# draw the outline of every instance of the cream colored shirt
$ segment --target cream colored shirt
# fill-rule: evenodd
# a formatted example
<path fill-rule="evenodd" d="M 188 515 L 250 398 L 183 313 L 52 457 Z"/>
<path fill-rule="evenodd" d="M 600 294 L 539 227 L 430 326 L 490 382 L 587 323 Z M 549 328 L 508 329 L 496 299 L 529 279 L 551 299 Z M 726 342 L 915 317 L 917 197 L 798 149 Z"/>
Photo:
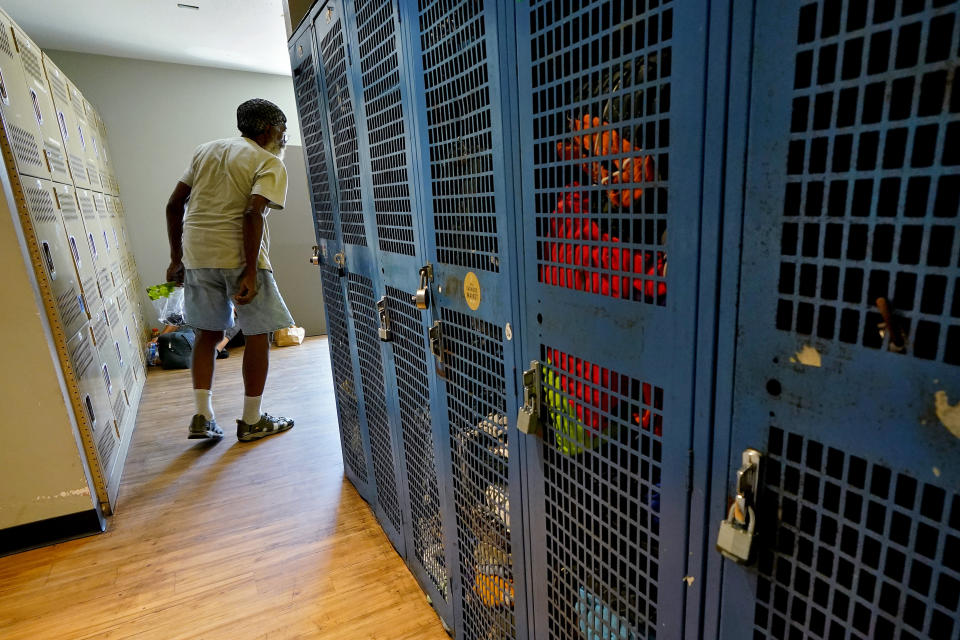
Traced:
<path fill-rule="evenodd" d="M 263 235 L 258 260 L 258 268 L 273 270 L 269 261 L 269 232 L 266 219 L 269 209 L 283 209 L 287 187 L 287 172 L 281 160 L 248 138 L 237 137 L 207 142 L 196 149 L 191 163 L 179 180 L 192 188 L 183 225 L 183 263 L 186 268 L 238 268 L 244 266 L 243 243 L 243 216 L 249 197 L 258 193 L 269 201 L 264 217 Z"/>

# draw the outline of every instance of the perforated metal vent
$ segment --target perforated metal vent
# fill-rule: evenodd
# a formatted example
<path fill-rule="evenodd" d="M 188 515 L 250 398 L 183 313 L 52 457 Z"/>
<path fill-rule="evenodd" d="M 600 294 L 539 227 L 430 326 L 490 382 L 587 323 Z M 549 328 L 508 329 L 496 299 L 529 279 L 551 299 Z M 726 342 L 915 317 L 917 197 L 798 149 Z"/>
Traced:
<path fill-rule="evenodd" d="M 335 229 L 322 124 L 322 114 L 319 103 L 319 93 L 312 55 L 308 55 L 294 71 L 294 88 L 301 121 L 311 193 L 314 222 L 318 238 L 335 240 Z"/>
<path fill-rule="evenodd" d="M 80 339 L 71 351 L 70 356 L 72 366 L 74 370 L 76 379 L 82 379 L 88 372 L 90 367 L 94 362 L 93 350 L 89 342 L 85 339 Z"/>
<path fill-rule="evenodd" d="M 118 424 L 122 426 L 126 417 L 127 409 L 126 401 L 122 392 L 120 392 L 115 394 L 113 405 L 114 416 Z"/>
<path fill-rule="evenodd" d="M 28 204 L 31 215 L 35 223 L 40 224 L 46 224 L 58 222 L 57 211 L 51 193 L 48 189 L 37 186 L 36 181 L 31 181 L 32 184 L 25 184 L 23 188 Z"/>
<path fill-rule="evenodd" d="M 51 172 L 62 177 L 67 177 L 69 175 L 64 155 L 58 147 L 48 143 L 45 143 L 44 147 L 51 170 Z"/>
<path fill-rule="evenodd" d="M 83 159 L 76 155 L 69 152 L 68 157 L 68 162 L 70 170 L 75 182 L 80 181 L 87 181 L 88 179 Z"/>
<path fill-rule="evenodd" d="M 323 39 L 321 46 L 324 75 L 326 82 L 328 107 L 333 141 L 338 187 L 338 201 L 340 212 L 341 234 L 345 243 L 367 246 L 365 231 L 360 179 L 358 144 L 352 101 L 350 95 L 345 47 L 341 23 L 338 19 L 333 28 Z"/>
<path fill-rule="evenodd" d="M 14 52 L 10 42 L 8 25 L 4 22 L 0 22 L 0 47 L 0 52 L 4 53 L 12 59 L 14 56 Z"/>
<path fill-rule="evenodd" d="M 104 425 L 96 439 L 97 450 L 101 466 L 107 471 L 112 468 L 113 457 L 116 450 L 116 442 L 114 438 L 114 433 L 109 425 Z M 109 420 L 108 416 L 96 416 L 98 421 L 103 420 Z"/>
<path fill-rule="evenodd" d="M 960 96 L 955 79 L 958 60 L 958 4 L 939 0 L 924 11 L 924 2 L 821 1 L 801 6 L 793 71 L 794 87 L 783 211 L 777 328 L 789 332 L 960 365 L 960 279 L 956 278 L 960 245 Z"/>
<path fill-rule="evenodd" d="M 546 523 L 548 616 L 549 638 L 605 637 L 604 628 L 612 629 L 607 638 L 652 638 L 656 634 L 659 586 L 660 509 L 663 414 L 663 392 L 660 388 L 590 362 L 555 348 L 541 345 L 542 379 L 545 402 L 550 412 L 544 429 L 544 473 Z"/>
<path fill-rule="evenodd" d="M 24 46 L 20 47 L 20 51 L 24 69 L 28 73 L 43 86 L 46 87 L 46 79 L 45 81 L 40 59 L 36 52 L 25 44 Z"/>
<path fill-rule="evenodd" d="M 333 373 L 334 389 L 337 401 L 341 441 L 345 464 L 361 483 L 367 483 L 367 472 L 364 446 L 359 420 L 358 400 L 354 385 L 354 375 L 351 358 L 350 338 L 347 330 L 346 311 L 346 303 L 336 268 L 326 265 L 321 270 L 324 304 L 326 309 L 329 341 Z"/>
<path fill-rule="evenodd" d="M 774 548 L 760 554 L 753 638 L 831 638 L 860 639 L 957 638 L 960 632 L 957 614 L 960 595 L 960 496 L 812 439 L 770 427 L 764 491 L 774 492 L 781 513 Z"/>
<path fill-rule="evenodd" d="M 110 342 L 110 331 L 105 319 L 103 312 L 101 312 L 93 321 L 93 326 L 94 336 L 97 347 L 101 350 L 106 349 Z"/>
<path fill-rule="evenodd" d="M 12 123 L 6 123 L 6 127 L 14 150 L 20 163 L 33 167 L 40 167 L 44 166 L 40 153 L 40 148 L 35 137 L 28 131 Z"/>
<path fill-rule="evenodd" d="M 433 209 L 438 262 L 495 272 L 499 271 L 499 243 L 494 193 L 492 117 L 484 10 L 484 2 L 419 0 L 419 19 L 430 147 L 431 198 Z"/>
<path fill-rule="evenodd" d="M 60 191 L 62 192 L 58 192 L 58 201 L 62 215 L 65 220 L 79 220 L 79 212 L 76 200 L 73 195 L 73 191 L 67 192 Z"/>
<path fill-rule="evenodd" d="M 87 162 L 87 168 L 88 180 L 94 188 L 102 188 L 102 184 L 100 180 L 99 173 L 97 166 L 91 162 Z"/>
<path fill-rule="evenodd" d="M 71 287 L 66 291 L 59 295 L 56 300 L 62 327 L 65 328 L 77 327 L 80 322 L 84 312 L 77 292 Z"/>
<path fill-rule="evenodd" d="M 401 531 L 401 517 L 396 476 L 394 466 L 394 454 L 386 405 L 381 345 L 378 335 L 378 316 L 373 297 L 373 287 L 371 279 L 352 273 L 348 277 L 348 292 L 359 358 L 366 419 L 370 441 L 378 501 L 396 531 Z"/>
<path fill-rule="evenodd" d="M 533 98 L 534 145 L 528 148 L 534 162 L 538 280 L 550 285 L 639 302 L 665 306 L 669 170 L 673 16 L 673 2 L 622 3 L 606 1 L 587 2 L 579 11 L 562 11 L 551 2 L 536 2 L 530 7 Z"/>
<path fill-rule="evenodd" d="M 422 322 L 421 311 L 411 304 L 411 294 L 391 287 L 386 286 L 386 303 L 390 317 L 393 334 L 392 342 L 399 403 L 402 423 L 403 447 L 415 555 L 442 596 L 449 599 L 449 576 L 446 563 L 431 415 L 431 401 L 429 384 L 428 357 Z"/>
<path fill-rule="evenodd" d="M 133 367 L 130 363 L 126 363 L 124 374 L 124 386 L 128 393 L 132 393 L 136 383 L 136 378 L 134 372 Z"/>
<path fill-rule="evenodd" d="M 442 308 L 443 351 L 446 364 L 446 384 L 453 470 L 453 486 L 462 588 L 464 631 L 468 638 L 516 638 L 517 632 L 513 609 L 515 596 L 511 525 L 520 515 L 511 511 L 509 502 L 510 484 L 508 465 L 510 454 L 507 434 L 509 422 L 506 415 L 506 386 L 502 328 L 479 319 Z"/>
<path fill-rule="evenodd" d="M 389 0 L 369 0 L 356 3 L 365 109 L 374 189 L 374 198 L 379 244 L 381 250 L 412 256 L 416 254 L 407 169 L 406 135 L 401 97 L 394 9 L 395 3 Z"/>
<path fill-rule="evenodd" d="M 66 86 L 62 79 L 52 73 L 48 77 L 49 83 L 55 95 L 63 104 L 67 104 L 69 101 L 69 97 L 66 88 Z"/>
<path fill-rule="evenodd" d="M 97 214 L 93 199 L 89 191 L 83 191 L 77 190 L 76 193 L 81 212 L 85 219 L 97 219 Z"/>

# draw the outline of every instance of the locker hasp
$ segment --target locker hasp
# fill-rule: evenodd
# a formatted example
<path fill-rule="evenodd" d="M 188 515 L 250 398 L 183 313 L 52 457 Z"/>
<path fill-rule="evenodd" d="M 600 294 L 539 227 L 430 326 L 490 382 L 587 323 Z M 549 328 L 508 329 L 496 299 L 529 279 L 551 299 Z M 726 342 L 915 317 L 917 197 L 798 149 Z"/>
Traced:
<path fill-rule="evenodd" d="M 390 321 L 386 305 L 386 297 L 384 296 L 377 301 L 376 306 L 380 325 L 378 328 L 378 336 L 381 341 L 392 341 L 392 331 L 390 327 Z"/>
<path fill-rule="evenodd" d="M 428 308 L 430 304 L 430 291 L 429 284 L 433 279 L 433 271 L 432 264 L 428 263 L 419 270 L 420 284 L 416 293 L 412 298 L 413 304 L 419 309 L 424 310 Z"/>
<path fill-rule="evenodd" d="M 520 432 L 529 435 L 539 435 L 541 431 L 541 402 L 542 396 L 540 370 L 540 362 L 535 360 L 530 362 L 530 369 L 523 372 L 524 402 L 518 413 L 517 427 Z"/>
<path fill-rule="evenodd" d="M 755 529 L 756 517 L 754 509 L 758 484 L 761 455 L 759 451 L 747 448 L 742 454 L 742 464 L 737 473 L 736 495 L 728 511 L 727 517 L 721 524 L 716 545 L 717 550 L 727 558 L 740 564 L 750 563 L 755 549 L 754 544 L 757 533 Z"/>

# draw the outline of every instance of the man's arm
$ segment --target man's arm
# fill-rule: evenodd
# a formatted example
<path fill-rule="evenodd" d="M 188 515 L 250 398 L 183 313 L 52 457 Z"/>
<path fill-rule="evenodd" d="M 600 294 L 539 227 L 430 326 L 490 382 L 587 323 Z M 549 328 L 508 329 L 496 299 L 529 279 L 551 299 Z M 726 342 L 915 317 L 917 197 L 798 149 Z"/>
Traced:
<path fill-rule="evenodd" d="M 167 281 L 177 282 L 182 285 L 184 278 L 184 268 L 182 262 L 183 253 L 182 244 L 182 235 L 185 206 L 191 192 L 191 187 L 183 182 L 178 182 L 170 197 L 166 206 L 166 214 L 168 237 L 170 249 L 170 264 L 167 270 Z"/>
<path fill-rule="evenodd" d="M 257 265 L 262 239 L 264 220 L 263 214 L 269 202 L 267 198 L 258 194 L 253 194 L 248 200 L 243 216 L 243 249 L 245 264 L 234 301 L 241 305 L 249 303 L 257 294 Z"/>

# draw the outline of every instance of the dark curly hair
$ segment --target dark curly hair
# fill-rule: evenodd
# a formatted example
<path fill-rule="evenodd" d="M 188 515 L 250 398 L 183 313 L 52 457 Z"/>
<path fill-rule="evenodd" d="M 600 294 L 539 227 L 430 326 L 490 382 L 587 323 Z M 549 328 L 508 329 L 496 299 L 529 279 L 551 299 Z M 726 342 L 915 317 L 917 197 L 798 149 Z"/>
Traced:
<path fill-rule="evenodd" d="M 264 99 L 251 99 L 241 104 L 237 109 L 237 126 L 243 136 L 253 138 L 266 132 L 268 127 L 281 125 L 287 123 L 287 118 L 281 109 L 271 102 Z"/>

